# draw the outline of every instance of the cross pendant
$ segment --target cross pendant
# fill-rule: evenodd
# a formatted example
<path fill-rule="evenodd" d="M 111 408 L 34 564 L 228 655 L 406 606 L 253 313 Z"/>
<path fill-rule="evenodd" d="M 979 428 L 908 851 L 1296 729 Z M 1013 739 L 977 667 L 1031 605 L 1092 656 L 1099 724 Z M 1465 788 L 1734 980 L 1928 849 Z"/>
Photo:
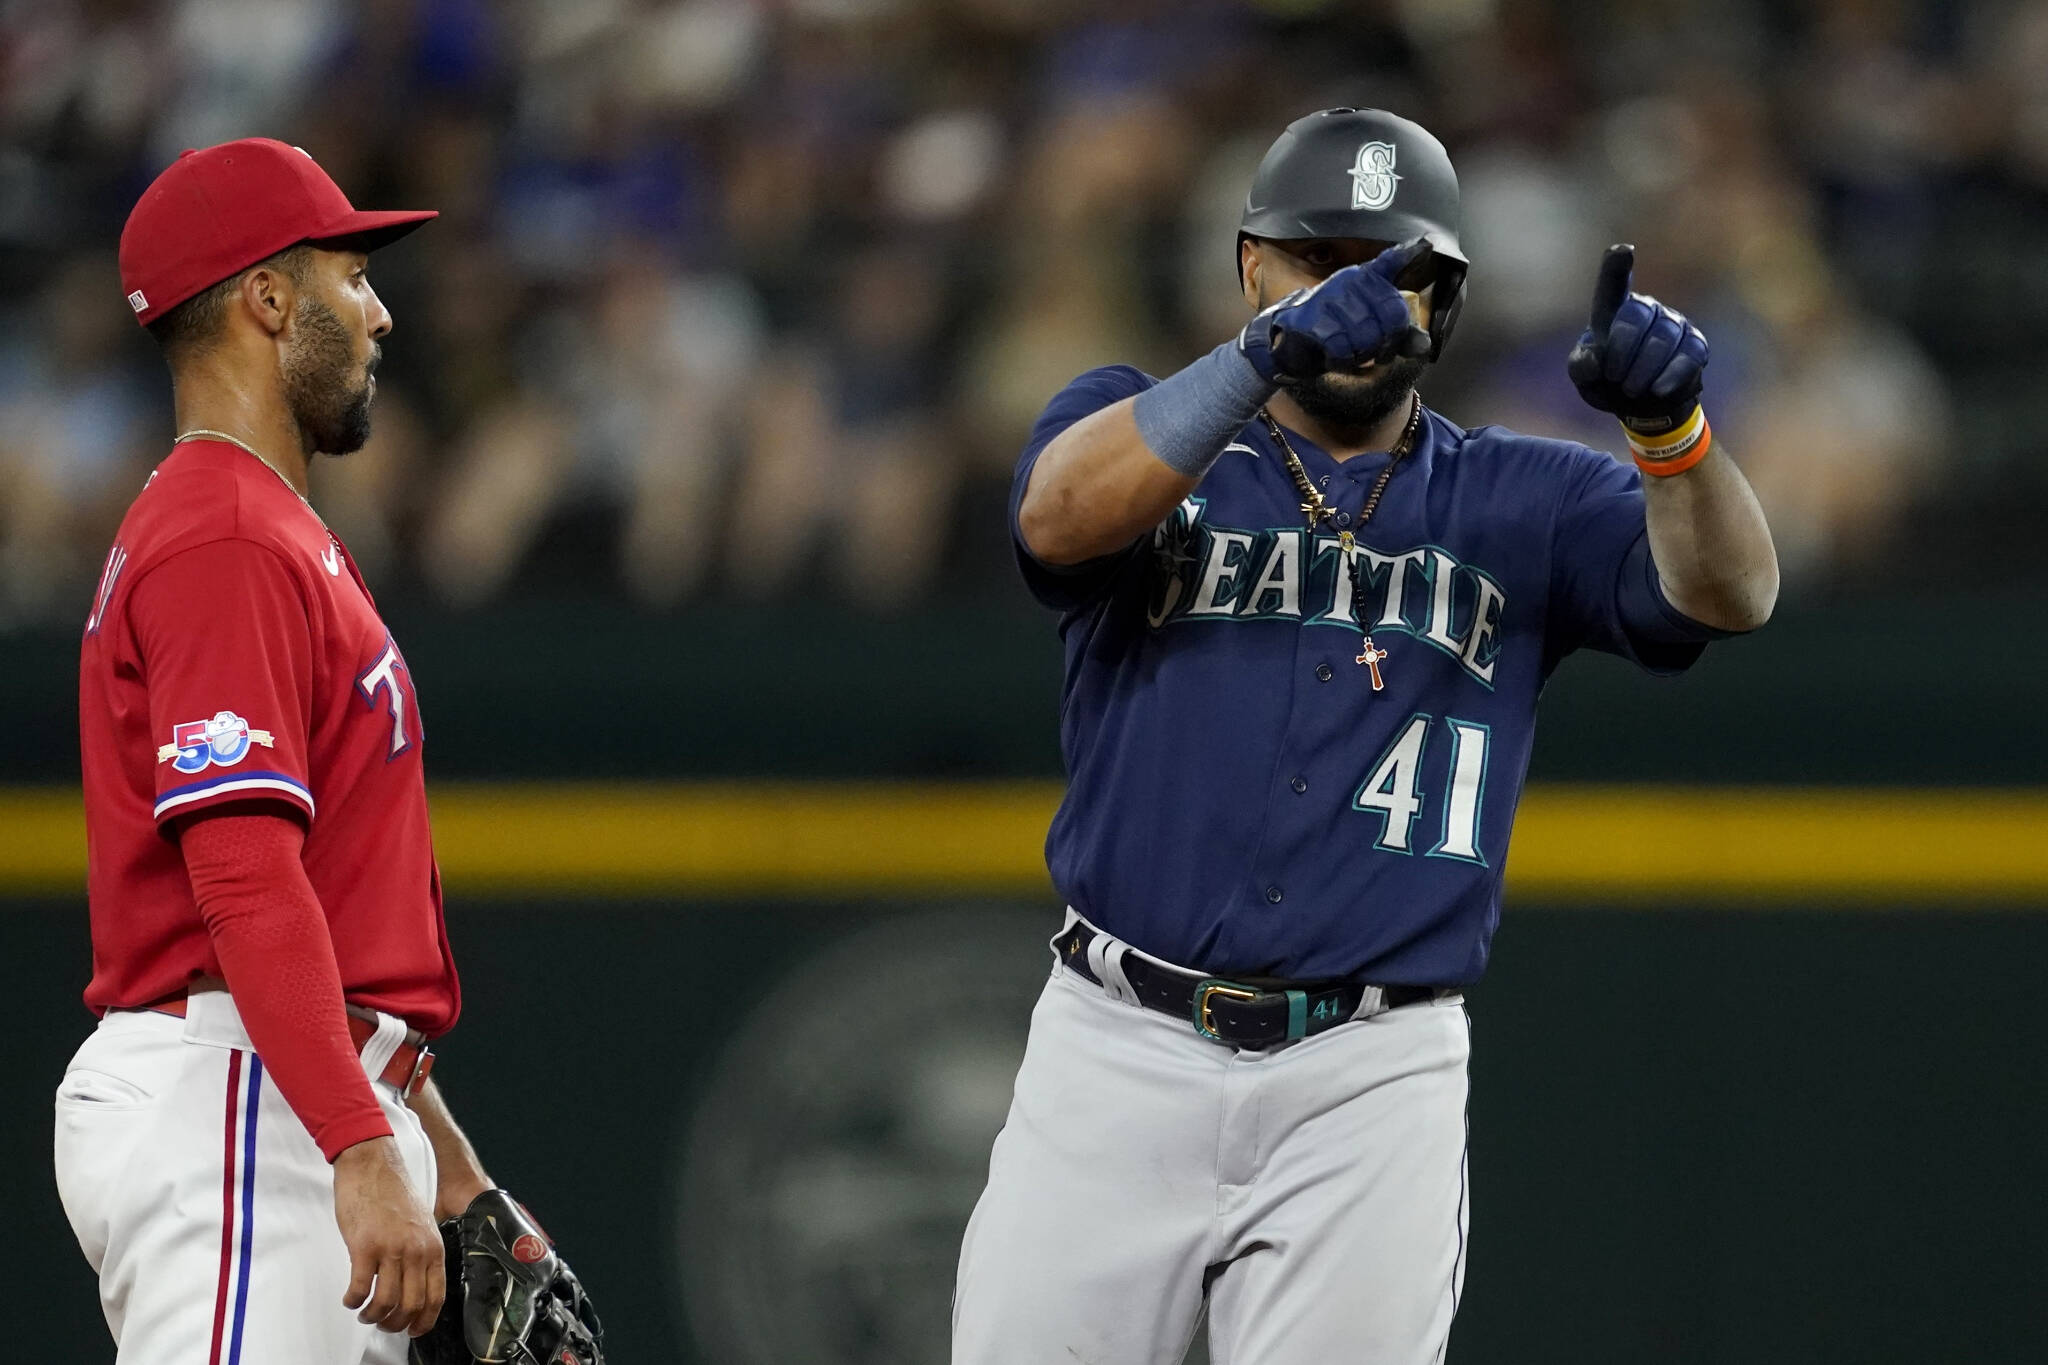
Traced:
<path fill-rule="evenodd" d="M 1388 658 L 1388 651 L 1376 648 L 1372 639 L 1369 635 L 1364 638 L 1362 652 L 1356 657 L 1355 662 L 1368 668 L 1370 673 L 1372 689 L 1376 692 L 1384 690 L 1384 682 L 1379 665 L 1380 661 Z"/>

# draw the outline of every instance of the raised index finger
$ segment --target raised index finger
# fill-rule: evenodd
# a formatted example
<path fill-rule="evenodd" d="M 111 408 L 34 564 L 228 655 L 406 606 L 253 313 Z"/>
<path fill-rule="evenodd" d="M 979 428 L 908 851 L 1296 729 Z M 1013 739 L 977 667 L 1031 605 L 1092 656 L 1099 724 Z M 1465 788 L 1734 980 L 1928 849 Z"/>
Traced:
<path fill-rule="evenodd" d="M 1607 248 L 1602 260 L 1595 288 L 1590 320 L 1590 326 L 1596 340 L 1605 340 L 1617 312 L 1628 296 L 1633 267 L 1634 248 L 1632 244 L 1615 244 Z"/>
<path fill-rule="evenodd" d="M 1417 237 L 1384 249 L 1367 264 L 1366 268 L 1381 278 L 1395 283 L 1412 269 L 1425 262 L 1433 255 L 1433 249 L 1425 237 Z"/>

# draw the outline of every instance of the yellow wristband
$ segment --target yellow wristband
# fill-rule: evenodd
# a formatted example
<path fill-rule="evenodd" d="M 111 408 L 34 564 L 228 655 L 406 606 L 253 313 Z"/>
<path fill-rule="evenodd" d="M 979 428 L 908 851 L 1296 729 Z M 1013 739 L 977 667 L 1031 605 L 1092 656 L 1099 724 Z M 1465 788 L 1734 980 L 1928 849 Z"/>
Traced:
<path fill-rule="evenodd" d="M 1624 430 L 1636 463 L 1645 474 L 1656 477 L 1667 477 L 1687 471 L 1705 457 L 1711 447 L 1711 431 L 1702 407 L 1695 407 L 1690 417 L 1671 432 L 1654 437 L 1643 437 L 1624 425 Z"/>

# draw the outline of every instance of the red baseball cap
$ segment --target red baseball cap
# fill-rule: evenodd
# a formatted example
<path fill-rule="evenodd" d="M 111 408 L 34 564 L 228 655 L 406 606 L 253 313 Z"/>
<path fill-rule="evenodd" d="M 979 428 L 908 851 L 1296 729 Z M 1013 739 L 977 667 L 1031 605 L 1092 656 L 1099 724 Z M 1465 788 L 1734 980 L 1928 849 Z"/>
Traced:
<path fill-rule="evenodd" d="M 364 238 L 369 248 L 385 245 L 438 215 L 435 211 L 359 211 L 304 150 L 269 138 L 250 138 L 184 152 L 150 184 L 129 215 L 120 239 L 119 258 L 122 285 L 139 323 L 147 325 L 187 299 L 297 243 L 348 237 Z"/>

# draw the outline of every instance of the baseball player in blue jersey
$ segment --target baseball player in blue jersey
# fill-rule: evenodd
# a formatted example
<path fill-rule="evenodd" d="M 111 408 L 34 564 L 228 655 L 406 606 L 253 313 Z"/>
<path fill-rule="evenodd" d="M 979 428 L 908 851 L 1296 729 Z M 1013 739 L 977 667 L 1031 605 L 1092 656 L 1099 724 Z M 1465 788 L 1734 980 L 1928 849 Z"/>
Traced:
<path fill-rule="evenodd" d="M 960 1261 L 952 1354 L 957 1365 L 1170 1365 L 1181 1360 L 1205 1311 L 1217 1365 L 1423 1365 L 1443 1359 L 1465 1266 L 1467 1029 L 1462 992 L 1483 974 L 1541 686 L 1566 653 L 1591 646 L 1667 674 L 1689 667 L 1710 639 L 1761 625 L 1775 600 L 1778 572 L 1767 526 L 1742 474 L 1713 440 L 1699 402 L 1708 344 L 1681 315 L 1629 289 L 1633 249 L 1610 247 L 1594 284 L 1591 323 L 1565 365 L 1585 401 L 1620 418 L 1634 462 L 1566 442 L 1456 425 L 1423 406 L 1414 385 L 1450 338 L 1466 286 L 1455 176 L 1443 147 L 1422 127 L 1381 111 L 1330 109 L 1291 124 L 1256 172 L 1238 241 L 1238 270 L 1254 317 L 1237 338 L 1163 381 L 1119 365 L 1086 372 L 1051 400 L 1018 463 L 1010 510 L 1018 562 L 1034 595 L 1063 615 L 1062 743 L 1071 782 L 1046 845 L 1055 884 L 1071 907 Z"/>

